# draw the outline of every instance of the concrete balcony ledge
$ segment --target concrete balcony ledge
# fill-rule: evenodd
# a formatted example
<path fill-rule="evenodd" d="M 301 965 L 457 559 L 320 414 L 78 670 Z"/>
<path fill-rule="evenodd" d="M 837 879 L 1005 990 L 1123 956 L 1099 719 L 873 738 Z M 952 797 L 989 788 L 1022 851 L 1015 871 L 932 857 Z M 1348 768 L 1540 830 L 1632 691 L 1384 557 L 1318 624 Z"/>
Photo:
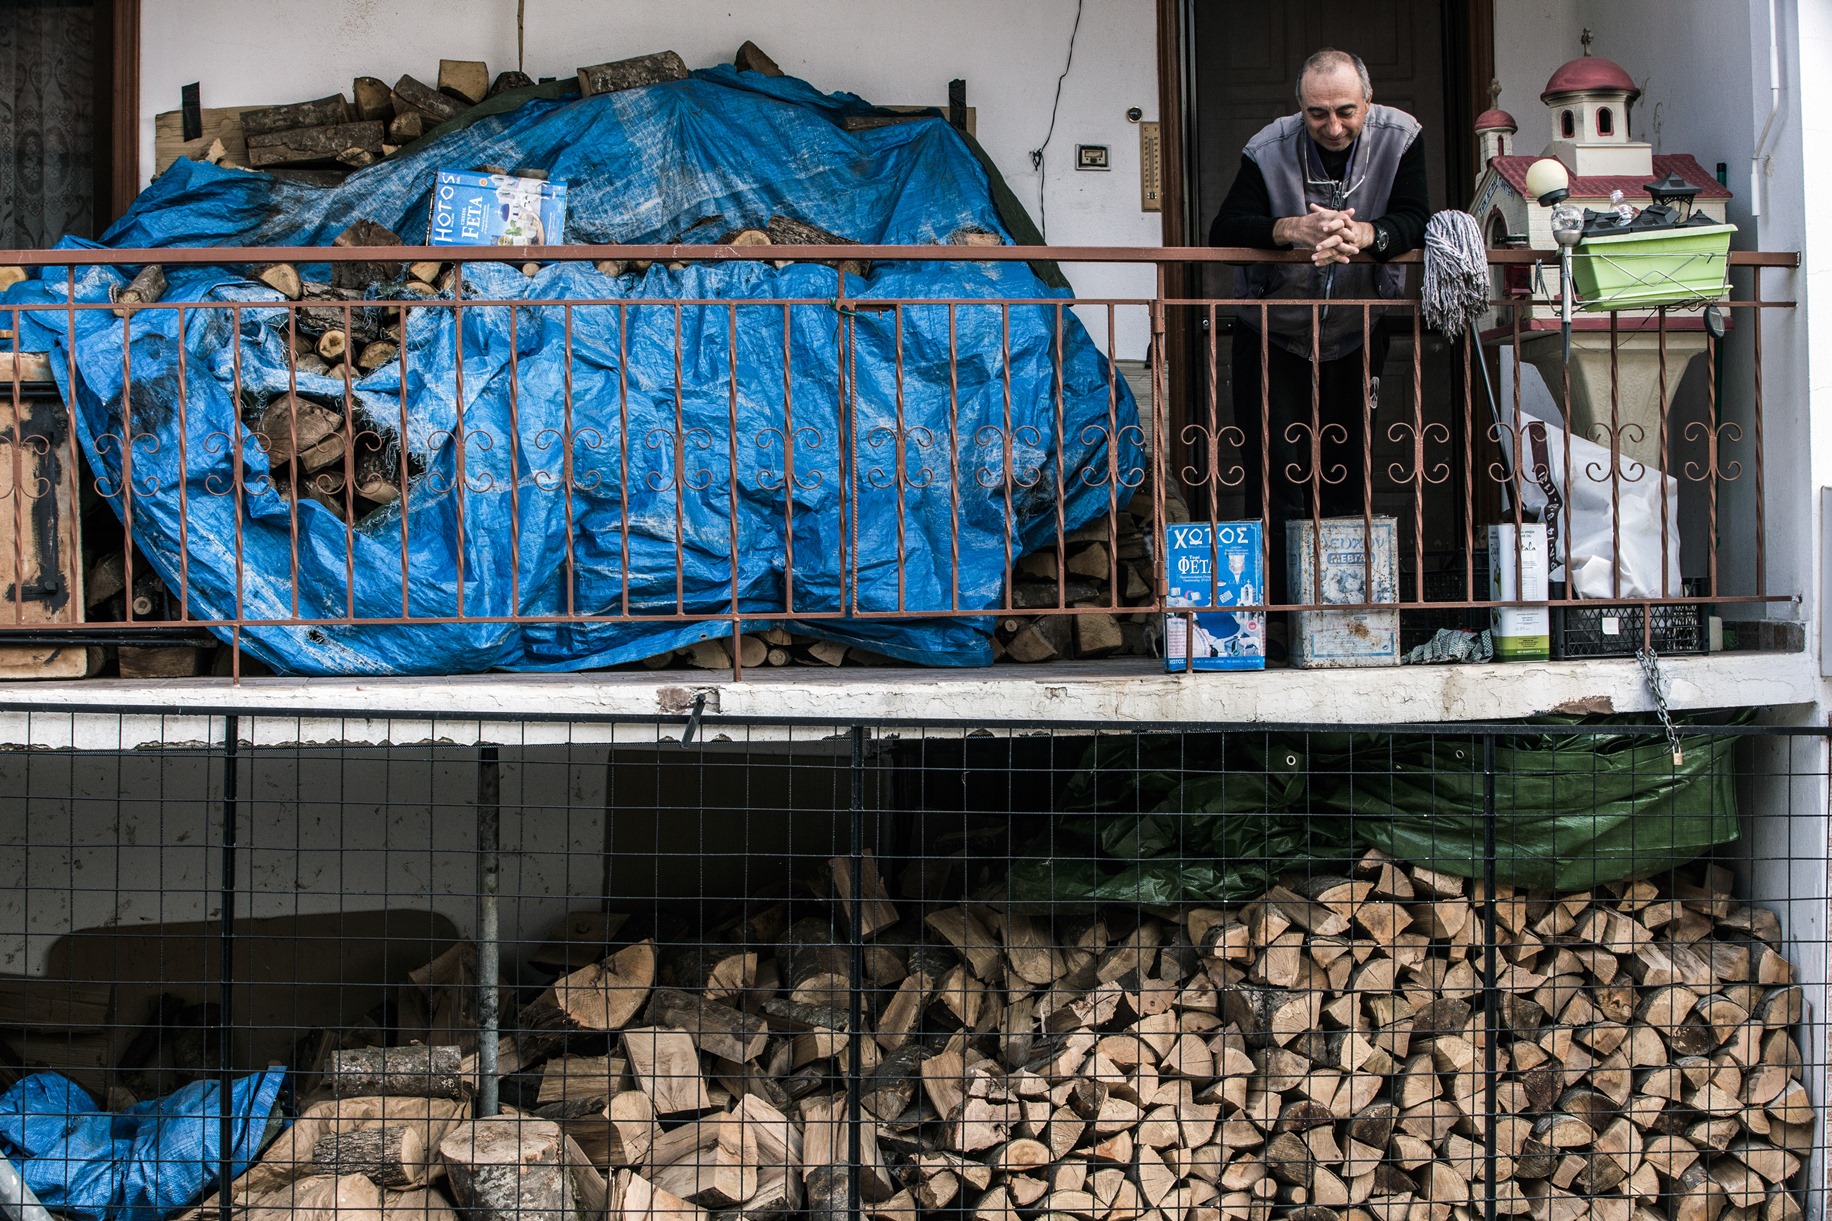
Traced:
<path fill-rule="evenodd" d="M 118 680 L 0 685 L 0 745 L 112 750 L 221 741 L 223 714 L 243 716 L 238 736 L 257 745 L 626 742 L 677 741 L 699 694 L 705 698 L 698 734 L 706 741 L 814 741 L 870 721 L 893 733 L 954 735 L 981 723 L 1015 731 L 1096 726 L 1117 729 L 1165 723 L 1367 725 L 1509 720 L 1552 712 L 1652 713 L 1655 702 L 1634 659 L 1328 670 L 1271 669 L 1261 672 L 1169 675 L 1145 658 L 967 670 L 900 668 L 773 668 L 748 672 L 740 683 L 727 673 L 678 671 L 557 676 L 488 675 L 450 678 L 167 680 L 154 684 Z M 1670 709 L 1813 705 L 1824 685 L 1808 652 L 1738 652 L 1660 660 Z M 745 718 L 769 718 L 777 724 L 745 724 Z"/>

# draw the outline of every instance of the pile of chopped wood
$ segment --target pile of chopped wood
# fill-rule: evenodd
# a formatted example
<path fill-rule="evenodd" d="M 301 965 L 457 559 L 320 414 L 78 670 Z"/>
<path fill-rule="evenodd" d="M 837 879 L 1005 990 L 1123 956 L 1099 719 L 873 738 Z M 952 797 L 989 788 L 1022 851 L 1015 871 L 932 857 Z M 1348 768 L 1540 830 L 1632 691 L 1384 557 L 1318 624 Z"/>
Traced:
<path fill-rule="evenodd" d="M 406 73 L 391 85 L 373 76 L 354 77 L 350 92 L 283 105 L 210 109 L 199 113 L 201 135 L 185 140 L 183 112 L 160 113 L 156 121 L 156 169 L 161 171 L 180 155 L 230 166 L 263 170 L 296 181 L 335 185 L 353 171 L 388 156 L 486 100 L 536 82 L 517 69 L 491 75 L 484 61 L 440 60 L 436 88 Z M 685 78 L 688 71 L 678 54 L 669 51 L 577 69 L 581 90 L 586 96 Z"/>
<path fill-rule="evenodd" d="M 622 918 L 585 915 L 546 958 L 567 971 L 508 1017 L 498 1049 L 502 1116 L 469 1118 L 479 1061 L 462 1043 L 330 1049 L 321 1060 L 328 1094 L 237 1185 L 238 1201 L 279 1189 L 340 1198 L 351 1175 L 359 1192 L 417 1192 L 442 1178 L 454 1202 L 478 1216 L 571 1207 L 623 1219 L 843 1215 L 853 1148 L 846 1089 L 851 1057 L 860 1071 L 857 1153 L 865 1216 L 900 1221 L 942 1211 L 983 1221 L 1037 1217 L 1083 1221 L 1443 1221 L 1481 1217 L 1492 1189 L 1499 1215 L 1622 1221 L 1790 1221 L 1815 1128 L 1794 1033 L 1803 1005 L 1773 913 L 1735 902 L 1726 870 L 1695 867 L 1671 887 L 1643 881 L 1557 898 L 1500 890 L 1488 904 L 1478 885 L 1369 852 L 1348 877 L 1292 877 L 1254 901 L 1153 915 L 1127 909 L 1072 915 L 1004 903 L 895 900 L 868 855 L 857 873 L 862 979 L 849 946 L 855 862 L 836 857 L 819 917 L 778 902 L 726 927 L 729 939 L 664 949 L 648 938 L 609 951 Z M 466 947 L 418 976 L 399 1006 L 423 1034 L 464 1029 L 476 996 Z M 1484 1005 L 1489 922 L 1496 946 L 1493 1014 Z M 933 874 L 916 863 L 903 889 L 932 895 Z"/>

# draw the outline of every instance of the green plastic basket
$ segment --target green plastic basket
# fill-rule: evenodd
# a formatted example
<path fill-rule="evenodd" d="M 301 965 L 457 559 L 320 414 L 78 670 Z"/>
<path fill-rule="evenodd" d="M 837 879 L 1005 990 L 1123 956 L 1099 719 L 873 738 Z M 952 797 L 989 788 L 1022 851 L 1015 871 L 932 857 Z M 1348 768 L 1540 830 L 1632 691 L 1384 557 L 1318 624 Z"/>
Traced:
<path fill-rule="evenodd" d="M 1573 282 L 1584 310 L 1617 310 L 1706 303 L 1726 294 L 1730 238 L 1738 227 L 1727 224 L 1635 232 L 1585 238 L 1575 248 L 1572 270 Z"/>

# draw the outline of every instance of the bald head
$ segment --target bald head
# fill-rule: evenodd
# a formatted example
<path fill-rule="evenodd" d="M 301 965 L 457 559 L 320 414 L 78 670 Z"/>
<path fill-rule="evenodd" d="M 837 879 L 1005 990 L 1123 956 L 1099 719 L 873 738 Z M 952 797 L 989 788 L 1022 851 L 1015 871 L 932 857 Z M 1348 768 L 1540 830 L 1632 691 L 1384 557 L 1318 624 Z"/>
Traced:
<path fill-rule="evenodd" d="M 1366 120 L 1372 95 L 1371 83 L 1364 64 L 1358 56 L 1326 47 L 1314 53 L 1306 61 L 1298 76 L 1296 90 L 1301 114 L 1311 137 L 1319 146 L 1332 151 L 1341 151 L 1353 144 Z"/>
<path fill-rule="evenodd" d="M 1326 47 L 1311 54 L 1302 65 L 1295 84 L 1296 96 L 1302 106 L 1304 99 L 1306 78 L 1314 74 L 1321 76 L 1334 76 L 1346 72 L 1357 80 L 1363 102 L 1371 102 L 1372 94 L 1371 79 L 1365 64 L 1360 57 L 1348 52 Z"/>

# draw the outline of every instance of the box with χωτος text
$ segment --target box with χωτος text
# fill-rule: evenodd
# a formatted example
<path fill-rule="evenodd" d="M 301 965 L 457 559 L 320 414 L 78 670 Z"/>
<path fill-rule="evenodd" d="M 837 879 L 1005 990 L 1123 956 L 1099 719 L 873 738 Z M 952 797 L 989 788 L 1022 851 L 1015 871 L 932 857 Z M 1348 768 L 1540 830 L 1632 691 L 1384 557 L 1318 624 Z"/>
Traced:
<path fill-rule="evenodd" d="M 429 215 L 428 244 L 452 246 L 496 245 L 521 246 L 560 244 L 563 239 L 566 184 L 516 176 L 451 170 L 438 170 Z"/>
<path fill-rule="evenodd" d="M 1173 523 L 1165 526 L 1167 586 L 1164 656 L 1167 670 L 1174 672 L 1262 669 L 1265 664 L 1265 614 L 1260 611 L 1173 609 L 1263 605 L 1265 598 L 1261 522 L 1220 522 L 1212 529 L 1208 523 Z"/>

